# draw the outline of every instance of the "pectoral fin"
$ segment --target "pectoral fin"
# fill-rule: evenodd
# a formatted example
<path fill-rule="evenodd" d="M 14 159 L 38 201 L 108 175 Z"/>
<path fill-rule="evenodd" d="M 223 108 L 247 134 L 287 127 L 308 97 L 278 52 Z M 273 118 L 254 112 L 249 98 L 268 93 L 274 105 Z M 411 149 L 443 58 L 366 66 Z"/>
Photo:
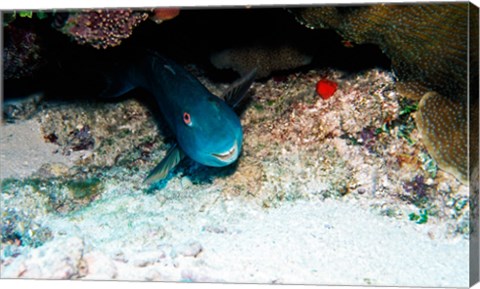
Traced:
<path fill-rule="evenodd" d="M 167 176 L 171 169 L 172 169 L 183 159 L 185 155 L 183 151 L 179 148 L 178 144 L 174 144 L 169 150 L 164 158 L 149 174 L 144 181 L 145 184 L 151 184 L 155 182 L 159 181 L 163 179 Z"/>
<path fill-rule="evenodd" d="M 255 78 L 257 69 L 255 68 L 247 74 L 238 80 L 233 83 L 221 96 L 230 107 L 234 108 L 239 105 L 239 104 L 247 94 L 247 92 L 253 82 Z"/>

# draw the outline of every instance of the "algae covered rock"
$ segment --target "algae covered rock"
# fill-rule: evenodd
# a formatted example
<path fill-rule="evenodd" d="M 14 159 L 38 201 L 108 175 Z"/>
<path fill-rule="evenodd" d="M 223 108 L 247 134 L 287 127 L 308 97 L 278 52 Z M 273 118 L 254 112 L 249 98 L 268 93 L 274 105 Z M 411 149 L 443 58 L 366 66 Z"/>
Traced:
<path fill-rule="evenodd" d="M 47 63 L 44 58 L 45 51 L 42 41 L 33 24 L 25 23 L 21 23 L 21 25 L 10 25 L 4 28 L 4 35 L 3 39 L 4 43 L 3 52 L 3 74 L 5 79 L 16 79 L 31 75 Z"/>
<path fill-rule="evenodd" d="M 388 5 L 381 4 L 355 7 L 333 7 L 333 6 L 292 9 L 299 22 L 311 28 L 333 29 L 347 40 L 360 44 L 377 44 L 392 61 L 392 67 L 398 79 L 396 89 L 406 96 L 418 100 L 422 99 L 417 114 L 417 123 L 426 147 L 442 169 L 453 174 L 464 183 L 468 180 L 468 162 L 467 149 L 468 135 L 467 124 L 468 116 L 467 101 L 478 102 L 478 89 L 468 94 L 468 82 L 469 78 L 478 84 L 478 8 L 468 3 L 449 3 L 443 4 Z M 469 65 L 477 69 L 469 69 Z M 469 22 L 469 19 L 477 19 Z"/>

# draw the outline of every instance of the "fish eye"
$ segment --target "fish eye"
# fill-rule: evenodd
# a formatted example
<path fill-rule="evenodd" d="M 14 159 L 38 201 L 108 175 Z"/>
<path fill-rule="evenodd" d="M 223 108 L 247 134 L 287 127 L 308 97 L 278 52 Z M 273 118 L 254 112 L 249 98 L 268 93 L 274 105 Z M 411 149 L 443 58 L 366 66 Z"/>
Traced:
<path fill-rule="evenodd" d="M 192 124 L 191 117 L 189 113 L 185 112 L 184 112 L 183 116 L 183 120 L 184 122 L 187 126 L 191 126 Z"/>

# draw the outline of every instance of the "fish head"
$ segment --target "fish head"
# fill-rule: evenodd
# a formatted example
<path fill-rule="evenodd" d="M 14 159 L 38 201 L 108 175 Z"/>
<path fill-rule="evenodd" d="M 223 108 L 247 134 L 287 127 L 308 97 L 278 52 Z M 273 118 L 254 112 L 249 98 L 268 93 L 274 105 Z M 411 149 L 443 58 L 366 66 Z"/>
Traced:
<path fill-rule="evenodd" d="M 228 165 L 236 161 L 241 151 L 243 134 L 241 125 L 238 115 L 224 101 L 213 95 L 209 95 L 206 97 L 199 97 L 193 102 L 182 105 L 182 112 L 176 118 L 176 133 L 178 142 L 184 153 L 197 162 L 204 165 L 216 167 L 220 167 Z"/>

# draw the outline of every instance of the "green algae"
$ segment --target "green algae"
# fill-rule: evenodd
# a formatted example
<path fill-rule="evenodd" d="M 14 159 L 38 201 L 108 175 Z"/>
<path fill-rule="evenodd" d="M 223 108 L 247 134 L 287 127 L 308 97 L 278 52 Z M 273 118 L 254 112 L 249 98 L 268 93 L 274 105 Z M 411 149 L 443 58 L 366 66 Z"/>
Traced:
<path fill-rule="evenodd" d="M 24 188 L 29 187 L 35 192 L 40 192 L 44 191 L 42 186 L 48 182 L 48 180 L 45 180 L 37 178 L 27 179 L 23 179 L 7 178 L 2 181 L 2 193 L 14 195 L 15 194 L 17 190 Z"/>
<path fill-rule="evenodd" d="M 99 178 L 91 178 L 84 180 L 70 180 L 65 183 L 65 185 L 70 191 L 72 195 L 75 199 L 88 199 L 100 194 L 103 188 L 102 183 Z"/>
<path fill-rule="evenodd" d="M 82 179 L 74 180 L 58 178 L 39 179 L 41 178 L 14 179 L 12 178 L 3 180 L 1 186 L 2 190 L 2 194 L 11 195 L 15 196 L 17 192 L 30 188 L 33 196 L 43 196 L 47 198 L 48 202 L 46 205 L 47 211 L 54 212 L 67 212 L 76 210 L 85 205 L 88 205 L 93 199 L 101 194 L 104 188 L 103 183 L 99 178 L 93 177 Z M 8 200 L 3 200 L 6 205 L 8 206 Z"/>
<path fill-rule="evenodd" d="M 415 221 L 418 224 L 423 224 L 427 223 L 428 219 L 428 211 L 424 209 L 419 211 L 419 214 L 413 213 L 409 214 L 409 218 L 411 221 Z"/>

